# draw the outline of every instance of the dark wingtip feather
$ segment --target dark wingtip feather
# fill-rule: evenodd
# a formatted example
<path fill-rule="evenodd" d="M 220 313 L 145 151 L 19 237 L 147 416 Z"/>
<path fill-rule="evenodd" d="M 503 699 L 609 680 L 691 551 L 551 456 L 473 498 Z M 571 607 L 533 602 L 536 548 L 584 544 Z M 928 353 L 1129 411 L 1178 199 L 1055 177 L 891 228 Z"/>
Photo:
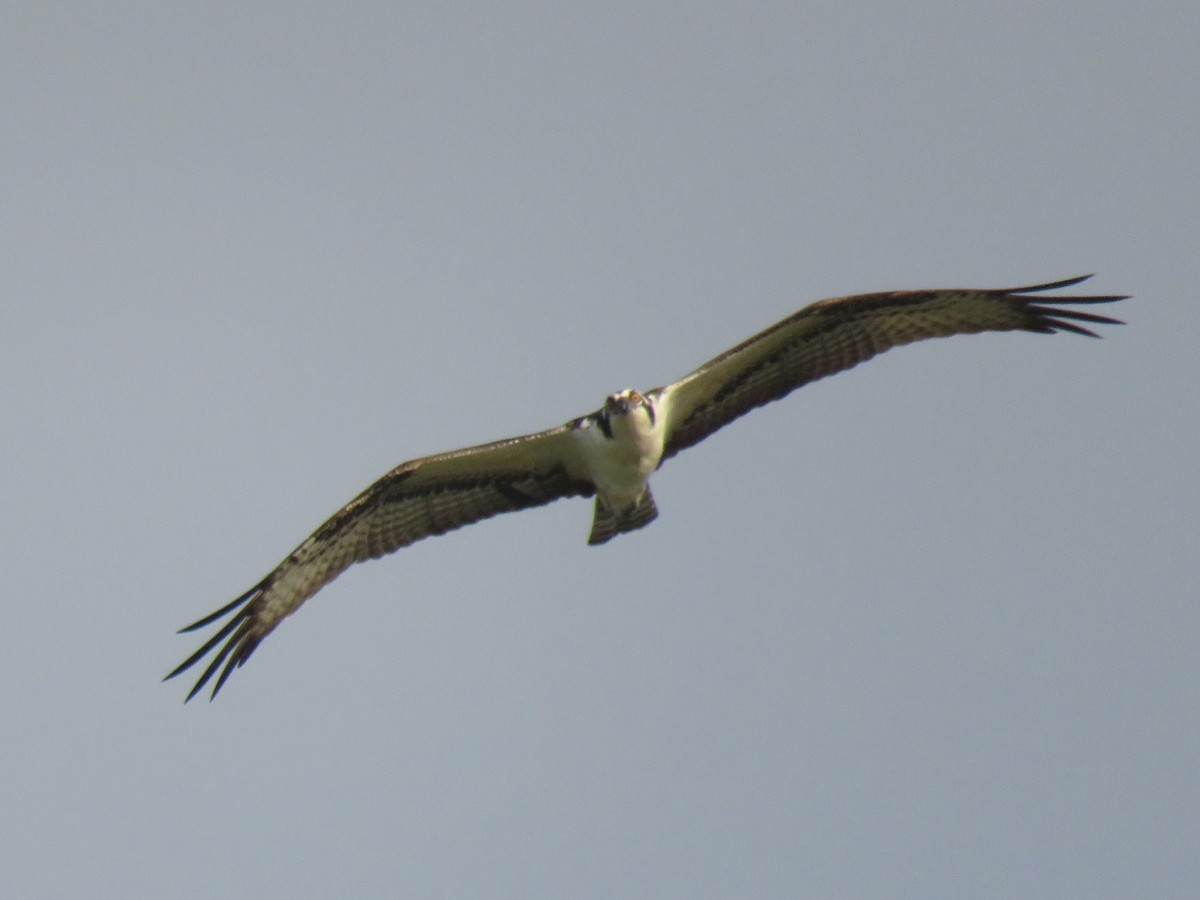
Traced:
<path fill-rule="evenodd" d="M 1123 321 L 1115 318 L 1063 307 L 1077 305 L 1116 302 L 1127 299 L 1128 295 L 1098 295 L 1075 297 L 1054 297 L 1036 296 L 1037 292 L 1057 289 L 1078 284 L 1093 276 L 1085 275 L 1053 282 L 1008 290 L 1006 294 L 1022 306 L 1032 318 L 1025 328 L 1040 333 L 1055 333 L 1059 331 L 1067 331 L 1089 337 L 1100 338 L 1100 334 L 1077 323 L 1081 322 L 1108 325 L 1123 325 Z"/>
<path fill-rule="evenodd" d="M 1055 333 L 1061 330 L 1069 331 L 1084 336 L 1100 339 L 1102 336 L 1091 330 L 1086 328 L 1061 319 L 1047 317 L 1041 320 L 1047 327 L 1043 329 L 1039 328 L 1038 330 L 1044 333 Z"/>
<path fill-rule="evenodd" d="M 1055 290 L 1076 285 L 1093 277 L 1092 273 L 1067 279 L 1035 285 L 1024 286 L 1015 288 L 1001 289 L 999 293 L 1014 295 L 1025 295 L 1043 291 Z M 1079 297 L 1065 297 L 1055 298 L 1055 302 L 1086 304 L 1115 302 L 1128 299 L 1131 295 L 1092 295 Z M 1035 302 L 1043 298 L 1029 297 L 1024 297 L 1025 302 Z"/>
<path fill-rule="evenodd" d="M 265 579 L 235 599 L 228 604 L 196 621 L 178 630 L 179 634 L 188 633 L 204 627 L 218 620 L 241 605 L 246 603 L 257 593 L 261 592 L 267 583 Z"/>
<path fill-rule="evenodd" d="M 239 625 L 236 631 L 225 643 L 203 672 L 185 699 L 185 703 L 200 692 L 221 666 L 224 661 L 232 654 L 236 655 L 236 649 L 245 638 L 250 625 L 249 620 L 238 623 L 236 620 L 229 625 Z M 210 697 L 210 701 L 214 699 L 224 681 L 228 676 L 230 666 L 227 664 Z"/>
<path fill-rule="evenodd" d="M 1126 323 L 1121 320 L 1106 316 L 1073 310 L 1038 305 L 1030 308 L 1047 318 L 1054 316 L 1070 318 L 1076 321 L 1084 321 L 1092 323 L 1122 325 Z M 1073 301 L 1069 298 L 1063 298 L 1060 302 L 1069 303 Z"/>
<path fill-rule="evenodd" d="M 1024 294 L 1044 290 L 1052 290 L 1077 285 L 1093 277 L 1094 273 L 1091 273 L 1083 275 L 1041 284 L 1006 289 L 1002 292 L 1012 294 Z"/>
<path fill-rule="evenodd" d="M 240 668 L 253 652 L 261 638 L 248 635 L 241 635 L 234 651 L 226 662 L 214 686 L 209 698 L 210 703 L 216 697 L 234 669 Z M 196 690 L 202 687 L 202 682 L 196 686 Z M 221 659 L 217 659 L 214 663 L 219 663 Z"/>
<path fill-rule="evenodd" d="M 247 611 L 243 610 L 206 641 L 201 647 L 163 678 L 164 681 L 174 678 L 195 664 L 232 632 L 236 629 L 246 616 Z"/>
<path fill-rule="evenodd" d="M 243 660 L 250 654 L 241 650 L 249 640 L 251 601 L 261 594 L 267 583 L 265 579 L 255 587 L 215 612 L 182 629 L 178 633 L 187 633 L 210 624 L 239 608 L 243 607 L 198 649 L 161 680 L 166 681 L 179 675 L 199 662 L 210 652 L 224 641 L 218 652 L 205 669 L 184 700 L 185 704 L 199 693 L 220 667 L 223 661 L 232 656 L 231 660 Z M 219 679 L 210 699 L 214 697 L 228 676 L 230 667 L 228 665 Z M 257 644 L 259 638 L 253 638 L 253 644 Z"/>

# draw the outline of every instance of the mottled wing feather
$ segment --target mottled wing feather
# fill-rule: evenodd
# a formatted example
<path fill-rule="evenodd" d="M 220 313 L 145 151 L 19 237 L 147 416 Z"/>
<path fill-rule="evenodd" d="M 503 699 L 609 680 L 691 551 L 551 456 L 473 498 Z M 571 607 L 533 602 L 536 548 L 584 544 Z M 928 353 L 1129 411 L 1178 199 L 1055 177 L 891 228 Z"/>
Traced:
<path fill-rule="evenodd" d="M 595 487 L 574 469 L 567 425 L 552 430 L 407 462 L 380 478 L 323 524 L 255 587 L 221 609 L 184 628 L 183 633 L 201 629 L 232 613 L 232 617 L 190 657 L 165 677 L 173 678 L 216 651 L 186 699 L 190 699 L 217 675 L 211 696 L 215 697 L 233 670 L 245 663 L 258 645 L 282 620 L 352 564 L 386 555 L 425 537 L 437 535 L 498 514 L 543 505 L 566 496 L 591 496 Z"/>
<path fill-rule="evenodd" d="M 214 677 L 213 698 L 236 667 L 243 665 L 266 635 L 317 591 L 352 564 L 387 554 L 422 538 L 443 533 L 494 515 L 544 504 L 564 496 L 591 496 L 595 489 L 575 460 L 569 426 L 408 462 L 390 472 L 341 509 L 258 584 L 231 603 L 181 630 L 189 633 L 230 617 L 198 650 L 165 677 L 173 678 L 214 653 L 188 696 L 189 700 Z M 694 444 L 740 416 L 807 383 L 851 367 L 893 347 L 928 338 L 987 331 L 1023 330 L 1048 334 L 1063 330 L 1096 337 L 1084 324 L 1120 324 L 1116 319 L 1062 307 L 1118 301 L 1122 296 L 1045 298 L 1036 294 L 1083 282 L 1085 276 L 1046 284 L 999 290 L 938 290 L 867 294 L 819 301 L 718 356 L 678 382 L 649 391 L 665 414 L 668 431 L 663 460 Z"/>
<path fill-rule="evenodd" d="M 1126 298 L 1122 296 L 1042 297 L 1035 293 L 1076 285 L 1090 275 L 1049 283 L 1009 289 L 954 289 L 864 294 L 818 301 L 720 355 L 681 380 L 650 392 L 667 411 L 668 432 L 663 460 L 695 444 L 748 411 L 782 397 L 805 384 L 849 368 L 891 348 L 929 338 L 989 331 L 1022 330 L 1047 334 L 1062 330 L 1097 337 L 1093 331 L 1075 323 L 1122 324 L 1114 318 L 1064 308 L 1060 305 L 1107 303 Z"/>

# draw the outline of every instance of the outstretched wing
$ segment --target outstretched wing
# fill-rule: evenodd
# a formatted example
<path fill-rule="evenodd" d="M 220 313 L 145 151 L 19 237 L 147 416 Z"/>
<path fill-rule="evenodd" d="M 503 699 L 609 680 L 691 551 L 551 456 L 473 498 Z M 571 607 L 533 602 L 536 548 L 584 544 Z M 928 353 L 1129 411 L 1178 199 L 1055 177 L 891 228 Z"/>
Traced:
<path fill-rule="evenodd" d="M 573 462 L 568 426 L 403 463 L 370 486 L 324 523 L 258 584 L 228 605 L 182 629 L 181 633 L 203 628 L 231 614 L 231 618 L 193 654 L 164 678 L 169 680 L 199 662 L 213 650 L 217 651 L 188 695 L 189 701 L 219 671 L 211 696 L 215 697 L 234 669 L 244 664 L 267 634 L 321 588 L 354 563 L 381 557 L 423 538 L 437 535 L 498 514 L 543 505 L 565 496 L 592 496 L 594 487 Z"/>
<path fill-rule="evenodd" d="M 810 382 L 852 367 L 893 347 L 929 338 L 989 331 L 1022 330 L 1049 334 L 1064 330 L 1098 338 L 1094 332 L 1076 323 L 1123 324 L 1116 319 L 1060 306 L 1104 303 L 1127 299 L 1123 296 L 1043 297 L 1036 293 L 1071 286 L 1092 276 L 1083 276 L 1054 282 L 1010 289 L 955 289 L 875 293 L 828 299 L 812 304 L 718 356 L 678 382 L 649 391 L 665 414 L 667 431 L 663 460 L 693 445 L 735 419 Z"/>

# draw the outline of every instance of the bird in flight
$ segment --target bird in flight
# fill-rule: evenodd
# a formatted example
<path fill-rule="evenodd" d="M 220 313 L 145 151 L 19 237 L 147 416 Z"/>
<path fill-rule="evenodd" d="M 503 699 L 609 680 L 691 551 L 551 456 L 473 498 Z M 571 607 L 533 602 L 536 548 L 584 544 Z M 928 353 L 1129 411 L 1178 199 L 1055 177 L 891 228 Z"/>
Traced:
<path fill-rule="evenodd" d="M 748 412 L 813 381 L 849 368 L 891 348 L 929 338 L 993 331 L 1068 332 L 1099 337 L 1083 324 L 1123 324 L 1116 319 L 1068 307 L 1126 300 L 1116 295 L 1043 297 L 1040 293 L 1077 285 L 1090 275 L 1010 289 L 950 289 L 872 293 L 823 300 L 812 304 L 724 352 L 676 382 L 643 392 L 627 389 L 609 396 L 600 409 L 549 430 L 408 461 L 391 470 L 338 511 L 251 589 L 227 605 L 180 630 L 184 634 L 229 618 L 204 644 L 163 679 L 174 678 L 216 651 L 186 698 L 190 700 L 216 675 L 210 699 L 215 697 L 233 671 L 245 663 L 266 636 L 301 605 L 352 564 L 384 556 L 421 539 L 438 535 L 498 514 L 540 506 L 565 497 L 595 497 L 589 545 L 647 526 L 658 514 L 647 480 L 662 463 Z"/>

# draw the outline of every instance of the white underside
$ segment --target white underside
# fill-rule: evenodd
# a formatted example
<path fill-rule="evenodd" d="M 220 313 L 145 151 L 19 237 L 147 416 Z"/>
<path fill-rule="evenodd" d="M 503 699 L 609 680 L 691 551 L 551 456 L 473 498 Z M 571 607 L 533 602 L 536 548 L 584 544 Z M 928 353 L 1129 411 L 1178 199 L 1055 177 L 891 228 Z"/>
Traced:
<path fill-rule="evenodd" d="M 625 415 L 611 415 L 610 422 L 613 437 L 607 437 L 598 425 L 589 424 L 573 432 L 581 460 L 589 478 L 596 486 L 598 494 L 605 503 L 614 508 L 625 508 L 636 502 L 643 494 L 649 477 L 657 468 L 662 453 L 664 433 L 661 415 L 653 425 L 645 408 L 635 408 Z"/>

